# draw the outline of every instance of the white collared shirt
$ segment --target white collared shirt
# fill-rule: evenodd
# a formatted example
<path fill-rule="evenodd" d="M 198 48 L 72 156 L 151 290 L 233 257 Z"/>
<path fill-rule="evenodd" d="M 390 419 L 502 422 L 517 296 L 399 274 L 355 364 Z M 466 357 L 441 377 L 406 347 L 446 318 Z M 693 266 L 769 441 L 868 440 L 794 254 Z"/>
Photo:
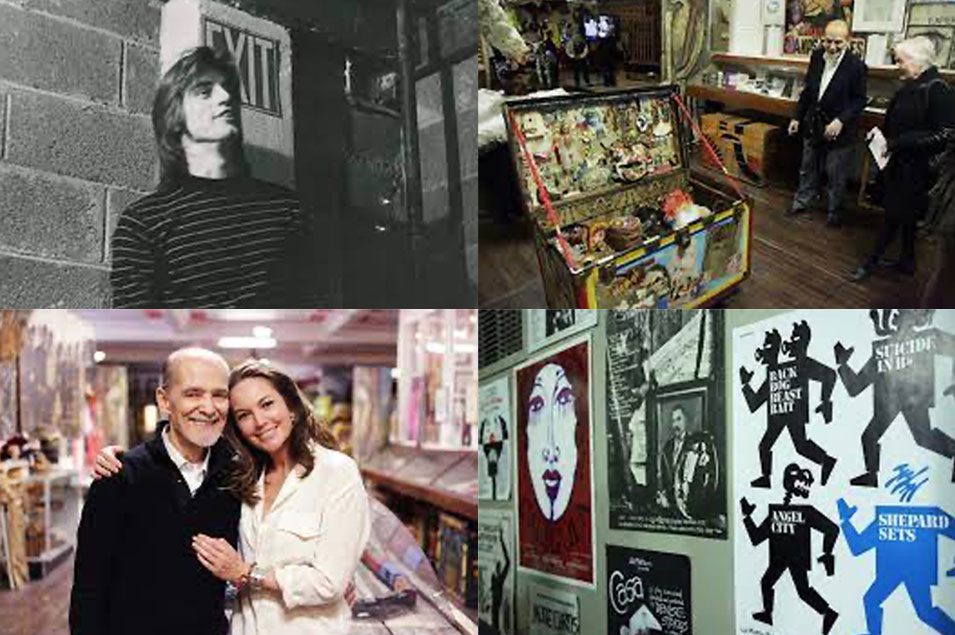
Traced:
<path fill-rule="evenodd" d="M 244 561 L 253 562 L 261 569 L 273 571 L 281 592 L 255 591 L 239 595 L 239 606 L 232 616 L 231 635 L 300 635 L 304 633 L 320 633 L 324 635 L 343 635 L 348 632 L 351 613 L 342 593 L 358 566 L 370 534 L 371 523 L 368 499 L 357 464 L 348 456 L 312 443 L 311 448 L 315 459 L 313 471 L 306 477 L 302 466 L 296 466 L 287 476 L 268 513 L 263 513 L 264 473 L 256 486 L 260 500 L 254 507 L 243 503 L 239 528 L 240 551 Z"/>
<path fill-rule="evenodd" d="M 818 97 L 818 100 L 821 100 L 826 90 L 846 53 L 846 49 L 845 46 L 834 62 L 830 63 L 825 54 L 823 54 L 824 64 L 820 85 Z"/>
<path fill-rule="evenodd" d="M 169 428 L 172 424 L 170 423 L 163 427 L 162 433 L 162 438 L 168 455 L 183 477 L 190 491 L 191 496 L 195 494 L 196 490 L 200 487 L 208 472 L 209 458 L 211 452 L 207 449 L 205 453 L 205 459 L 200 463 L 195 463 L 188 461 L 174 445 L 169 436 Z"/>

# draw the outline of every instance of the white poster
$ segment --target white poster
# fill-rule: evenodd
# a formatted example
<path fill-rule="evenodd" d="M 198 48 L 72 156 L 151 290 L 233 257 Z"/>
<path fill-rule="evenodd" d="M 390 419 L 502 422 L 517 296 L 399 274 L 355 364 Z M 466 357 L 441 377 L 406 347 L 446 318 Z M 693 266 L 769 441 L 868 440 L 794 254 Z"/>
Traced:
<path fill-rule="evenodd" d="M 580 626 L 579 601 L 576 593 L 530 585 L 530 609 L 529 632 L 535 635 L 577 635 L 581 633 Z"/>
<path fill-rule="evenodd" d="M 480 387 L 479 392 L 479 437 L 480 449 L 478 457 L 479 500 L 510 500 L 511 487 L 512 426 L 509 376 L 504 376 Z"/>
<path fill-rule="evenodd" d="M 590 309 L 535 309 L 526 311 L 528 318 L 527 340 L 529 352 L 536 350 L 596 324 L 598 311 Z"/>
<path fill-rule="evenodd" d="M 781 635 L 827 634 L 836 635 L 955 635 L 955 486 L 952 481 L 955 452 L 955 312 L 923 310 L 795 311 L 733 331 L 734 391 L 735 560 L 736 629 L 738 634 Z"/>
<path fill-rule="evenodd" d="M 478 605 L 480 634 L 509 635 L 515 633 L 513 603 L 514 596 L 513 585 L 515 576 L 513 563 L 514 551 L 514 535 L 513 516 L 510 512 L 482 510 L 479 515 L 478 530 L 478 562 L 479 592 Z"/>

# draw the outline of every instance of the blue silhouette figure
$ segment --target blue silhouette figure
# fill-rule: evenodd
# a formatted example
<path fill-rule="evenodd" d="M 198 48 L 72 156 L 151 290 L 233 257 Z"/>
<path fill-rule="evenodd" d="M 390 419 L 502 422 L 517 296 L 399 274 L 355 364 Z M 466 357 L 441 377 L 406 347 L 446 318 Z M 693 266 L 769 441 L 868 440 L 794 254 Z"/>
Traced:
<path fill-rule="evenodd" d="M 938 583 L 938 536 L 944 536 L 955 540 L 955 519 L 939 507 L 895 506 L 876 506 L 876 517 L 860 534 L 850 520 L 858 509 L 839 498 L 838 509 L 843 533 L 852 554 L 858 556 L 872 549 L 876 549 L 876 570 L 875 579 L 862 598 L 869 635 L 882 635 L 883 610 L 882 605 L 898 586 L 904 585 L 919 619 L 942 635 L 955 635 L 955 621 L 940 608 L 932 605 L 931 587 Z M 955 567 L 947 572 L 948 577 L 955 577 Z"/>

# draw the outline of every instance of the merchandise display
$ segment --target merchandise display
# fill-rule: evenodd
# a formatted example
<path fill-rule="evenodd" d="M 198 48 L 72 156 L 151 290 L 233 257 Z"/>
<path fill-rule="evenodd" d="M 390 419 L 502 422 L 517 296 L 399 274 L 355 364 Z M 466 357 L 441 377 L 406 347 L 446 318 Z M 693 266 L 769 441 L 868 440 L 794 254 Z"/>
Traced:
<path fill-rule="evenodd" d="M 728 187 L 690 174 L 684 145 L 688 136 L 674 87 L 617 91 L 594 97 L 571 96 L 518 101 L 506 104 L 510 146 L 525 210 L 535 223 L 535 241 L 549 306 L 577 306 L 582 308 L 673 307 L 701 305 L 739 284 L 748 274 L 750 204 Z"/>

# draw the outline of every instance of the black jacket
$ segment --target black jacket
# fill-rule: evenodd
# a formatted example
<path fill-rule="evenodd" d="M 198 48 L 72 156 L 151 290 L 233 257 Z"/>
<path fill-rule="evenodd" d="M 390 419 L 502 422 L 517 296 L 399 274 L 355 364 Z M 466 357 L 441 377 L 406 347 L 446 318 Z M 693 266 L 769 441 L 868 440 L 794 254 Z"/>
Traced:
<path fill-rule="evenodd" d="M 201 565 L 191 546 L 191 537 L 198 533 L 224 538 L 235 547 L 237 540 L 240 500 L 224 488 L 234 456 L 223 438 L 212 448 L 207 476 L 193 497 L 167 452 L 159 433 L 155 438 L 128 451 L 123 458 L 124 467 L 117 476 L 93 483 L 86 501 L 80 524 L 69 619 L 71 635 L 224 635 L 229 630 L 223 608 L 225 585 Z"/>
<path fill-rule="evenodd" d="M 866 67 L 863 61 L 847 49 L 821 100 L 819 98 L 819 91 L 825 63 L 823 49 L 817 49 L 812 53 L 805 80 L 805 85 L 798 101 L 796 117 L 805 136 L 810 136 L 813 132 L 811 122 L 814 111 L 819 111 L 821 119 L 826 125 L 837 117 L 842 123 L 843 129 L 838 137 L 830 143 L 840 146 L 848 145 L 854 142 L 857 137 L 859 117 L 866 106 Z"/>
<path fill-rule="evenodd" d="M 929 160 L 945 148 L 944 130 L 955 125 L 955 91 L 945 84 L 936 68 L 930 66 L 916 79 L 905 82 L 893 97 L 886 111 L 884 132 L 891 157 L 884 174 L 884 207 L 888 215 L 923 217 L 928 205 L 928 193 L 934 182 Z"/>

